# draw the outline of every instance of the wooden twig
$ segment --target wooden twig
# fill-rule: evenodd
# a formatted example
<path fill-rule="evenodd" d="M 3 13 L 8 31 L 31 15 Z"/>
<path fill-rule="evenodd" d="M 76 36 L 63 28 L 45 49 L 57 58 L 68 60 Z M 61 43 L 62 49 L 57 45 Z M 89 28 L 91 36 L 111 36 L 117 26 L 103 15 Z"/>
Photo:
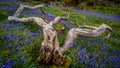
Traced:
<path fill-rule="evenodd" d="M 57 23 L 61 20 L 68 19 L 69 18 L 69 14 L 67 17 L 61 17 L 59 16 L 54 19 L 54 21 L 51 21 L 50 23 L 51 27 L 52 25 Z"/>

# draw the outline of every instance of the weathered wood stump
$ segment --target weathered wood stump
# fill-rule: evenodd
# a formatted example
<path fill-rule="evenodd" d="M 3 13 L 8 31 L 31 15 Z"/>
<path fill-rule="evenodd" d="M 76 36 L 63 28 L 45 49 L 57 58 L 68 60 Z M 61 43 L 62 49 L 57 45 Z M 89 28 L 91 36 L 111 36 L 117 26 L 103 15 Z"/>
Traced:
<path fill-rule="evenodd" d="M 37 58 L 37 62 L 41 62 L 40 61 L 43 63 L 47 64 L 52 63 L 58 65 L 64 65 L 66 62 L 67 57 L 60 54 L 59 51 L 53 49 L 51 52 L 49 47 L 42 47 L 39 52 L 39 57 Z M 49 56 L 48 58 L 48 54 L 50 54 Z"/>
<path fill-rule="evenodd" d="M 66 17 L 59 17 L 61 16 L 56 17 L 53 21 L 51 21 L 48 23 L 44 20 L 42 18 L 34 17 L 22 18 L 18 18 L 18 17 L 24 8 L 35 9 L 40 7 L 41 9 L 43 6 L 44 5 L 39 5 L 32 7 L 33 6 L 24 5 L 20 5 L 20 6 L 16 12 L 13 16 L 9 16 L 8 19 L 8 20 L 12 21 L 12 20 L 16 21 L 25 22 L 33 22 L 37 24 L 38 25 L 43 28 L 43 33 L 44 39 L 42 43 L 41 47 L 39 51 L 39 55 L 37 59 L 37 62 L 40 63 L 40 62 L 43 63 L 48 64 L 52 62 L 53 64 L 60 65 L 67 65 L 69 66 L 71 62 L 70 58 L 67 58 L 69 57 L 63 55 L 66 50 L 68 50 L 68 49 L 70 46 L 78 36 L 91 37 L 96 37 L 100 36 L 104 33 L 106 29 L 110 31 L 111 33 L 112 29 L 110 26 L 109 26 L 105 24 L 102 24 L 102 25 L 98 27 L 90 26 L 84 26 L 77 28 L 72 28 L 68 31 L 65 41 L 64 45 L 61 47 L 59 47 L 59 41 L 58 43 L 57 33 L 55 29 L 53 28 L 53 24 L 58 23 L 60 20 L 65 19 L 66 19 L 70 16 Z M 110 35 L 109 33 L 108 38 Z"/>

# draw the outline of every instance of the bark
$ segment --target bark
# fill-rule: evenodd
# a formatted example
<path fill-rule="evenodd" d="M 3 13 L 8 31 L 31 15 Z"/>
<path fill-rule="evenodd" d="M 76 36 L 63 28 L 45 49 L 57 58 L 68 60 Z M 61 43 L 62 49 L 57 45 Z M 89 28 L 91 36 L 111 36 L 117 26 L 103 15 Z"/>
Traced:
<path fill-rule="evenodd" d="M 74 28 L 70 29 L 67 35 L 64 45 L 61 47 L 59 47 L 59 41 L 58 43 L 57 33 L 53 27 L 52 26 L 52 25 L 57 23 L 61 20 L 63 19 L 67 19 L 69 16 L 68 14 L 68 17 L 61 17 L 59 16 L 54 19 L 54 21 L 50 21 L 50 23 L 48 23 L 41 18 L 36 17 L 20 18 L 18 17 L 24 8 L 34 9 L 41 8 L 44 6 L 42 5 L 33 6 L 23 5 L 21 4 L 17 11 L 16 12 L 13 16 L 9 16 L 8 19 L 10 21 L 14 20 L 15 21 L 26 22 L 30 23 L 28 22 L 33 22 L 37 24 L 38 25 L 43 28 L 43 33 L 44 39 L 41 46 L 39 53 L 39 55 L 37 59 L 37 62 L 47 63 L 51 63 L 52 60 L 52 63 L 59 65 L 64 65 L 66 61 L 67 57 L 62 54 L 65 52 L 68 48 L 69 50 L 70 44 L 74 43 L 74 41 L 77 37 L 78 36 L 92 37 L 96 37 L 100 36 L 104 33 L 106 29 L 109 29 L 111 32 L 112 30 L 108 25 L 104 24 L 97 28 L 98 27 L 90 26 L 85 26 L 78 28 Z M 86 28 L 83 28 L 84 27 Z"/>

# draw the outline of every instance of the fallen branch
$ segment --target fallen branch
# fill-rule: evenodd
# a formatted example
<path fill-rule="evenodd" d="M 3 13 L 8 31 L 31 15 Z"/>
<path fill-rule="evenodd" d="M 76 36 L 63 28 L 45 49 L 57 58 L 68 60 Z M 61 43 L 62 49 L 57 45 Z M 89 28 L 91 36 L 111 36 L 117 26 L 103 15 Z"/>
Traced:
<path fill-rule="evenodd" d="M 104 32 L 105 34 L 105 31 L 106 29 L 110 31 L 111 32 L 112 32 L 112 28 L 109 26 L 105 24 L 102 24 L 102 25 L 97 28 L 98 27 L 90 26 L 84 26 L 82 27 L 93 28 L 96 30 L 87 29 L 79 28 L 74 28 L 70 29 L 68 33 L 64 44 L 63 47 L 60 48 L 61 53 L 64 53 L 68 48 L 69 50 L 70 45 L 74 43 L 73 41 L 79 36 L 86 37 L 96 37 L 101 36 Z M 110 36 L 109 33 L 108 36 Z"/>

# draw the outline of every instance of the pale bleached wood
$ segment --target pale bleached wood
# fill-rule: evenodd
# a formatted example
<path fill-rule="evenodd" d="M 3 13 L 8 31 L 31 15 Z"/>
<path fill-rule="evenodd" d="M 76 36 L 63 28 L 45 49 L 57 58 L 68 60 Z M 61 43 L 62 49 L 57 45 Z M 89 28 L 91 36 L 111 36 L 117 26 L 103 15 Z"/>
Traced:
<path fill-rule="evenodd" d="M 8 19 L 10 21 L 14 20 L 15 21 L 26 22 L 30 23 L 28 22 L 33 22 L 37 24 L 38 25 L 43 28 L 43 33 L 44 39 L 41 46 L 39 58 L 38 56 L 37 60 L 38 62 L 42 61 L 44 63 L 49 63 L 50 60 L 53 59 L 52 61 L 54 64 L 58 64 L 59 65 L 64 63 L 65 57 L 59 54 L 59 44 L 57 36 L 57 32 L 55 30 L 52 26 L 52 25 L 48 23 L 44 20 L 41 18 L 35 17 L 21 18 L 18 17 L 23 10 L 24 8 L 35 9 L 40 7 L 44 7 L 40 5 L 35 6 L 31 7 L 33 6 L 21 5 L 20 6 L 17 10 L 13 16 L 9 16 Z M 58 17 L 56 18 L 54 19 L 56 20 L 49 22 L 52 23 L 56 23 L 60 20 L 65 18 L 63 17 Z"/>
<path fill-rule="evenodd" d="M 13 16 L 16 17 L 18 17 L 23 10 L 25 8 L 32 9 L 43 8 L 44 5 L 43 4 L 35 6 L 30 6 L 21 4 L 18 9 Z"/>
<path fill-rule="evenodd" d="M 57 23 L 61 20 L 68 19 L 69 18 L 69 14 L 67 17 L 61 17 L 59 16 L 54 19 L 54 21 L 52 21 L 49 23 L 52 27 L 52 25 Z"/>
<path fill-rule="evenodd" d="M 98 27 L 90 26 L 82 26 L 85 27 L 90 28 L 94 28 L 94 30 L 88 29 L 83 28 L 85 29 L 82 28 L 74 28 L 70 29 L 68 33 L 64 44 L 63 47 L 60 48 L 61 53 L 63 53 L 67 50 L 69 49 L 70 45 L 74 43 L 74 41 L 78 36 L 87 37 L 96 37 L 101 36 L 104 32 L 105 34 L 105 30 L 110 30 L 108 31 L 112 32 L 112 28 L 109 26 L 105 24 L 102 24 L 102 25 L 97 28 Z M 109 34 L 108 34 L 107 38 L 111 35 Z"/>
<path fill-rule="evenodd" d="M 42 5 L 33 6 L 23 5 L 21 4 L 20 6 L 13 16 L 9 16 L 8 19 L 10 21 L 14 20 L 15 21 L 26 22 L 30 23 L 28 22 L 33 22 L 37 24 L 38 25 L 43 28 L 43 33 L 44 39 L 42 43 L 39 55 L 37 59 L 37 62 L 50 63 L 51 63 L 50 60 L 55 64 L 60 65 L 61 65 L 65 64 L 66 56 L 63 55 L 64 52 L 69 49 L 70 46 L 78 36 L 91 37 L 96 37 L 101 36 L 104 32 L 105 34 L 105 30 L 108 29 L 110 31 L 112 31 L 112 28 L 109 26 L 105 24 L 102 24 L 102 25 L 98 27 L 91 26 L 87 26 L 85 25 L 80 27 L 86 27 L 84 28 L 71 28 L 67 34 L 65 42 L 63 46 L 61 47 L 59 47 L 59 43 L 58 41 L 57 34 L 56 30 L 52 27 L 54 23 L 55 24 L 58 23 L 60 20 L 69 18 L 69 14 L 68 17 L 59 17 L 61 16 L 56 17 L 53 21 L 50 21 L 50 23 L 48 23 L 44 20 L 41 18 L 36 17 L 20 18 L 18 17 L 23 10 L 24 8 L 35 9 L 40 7 L 41 8 L 44 6 Z M 108 38 L 110 35 L 109 33 Z"/>

